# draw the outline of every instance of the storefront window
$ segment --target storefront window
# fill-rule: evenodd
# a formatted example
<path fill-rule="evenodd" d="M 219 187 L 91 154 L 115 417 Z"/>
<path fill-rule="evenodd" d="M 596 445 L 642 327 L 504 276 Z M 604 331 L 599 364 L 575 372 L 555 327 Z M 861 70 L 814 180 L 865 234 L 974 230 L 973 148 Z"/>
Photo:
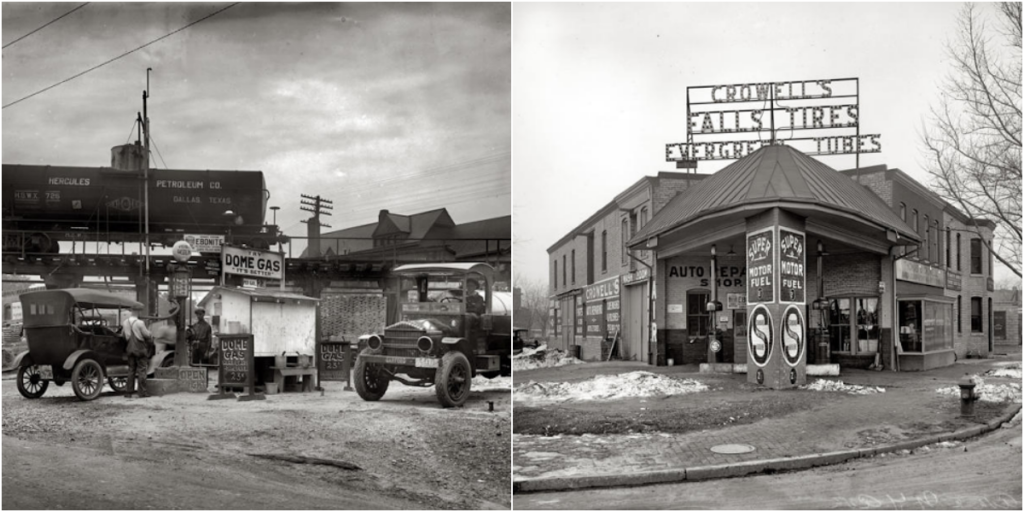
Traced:
<path fill-rule="evenodd" d="M 899 301 L 898 311 L 899 321 L 899 340 L 903 352 L 922 352 L 921 327 L 921 301 Z"/>
<path fill-rule="evenodd" d="M 903 352 L 913 353 L 930 352 L 953 348 L 953 330 L 951 320 L 956 306 L 951 303 L 926 300 L 906 300 L 899 302 L 899 334 L 901 347 Z"/>
<path fill-rule="evenodd" d="M 829 310 L 829 330 L 831 351 L 836 352 L 848 352 L 851 350 L 850 345 L 850 299 L 846 298 L 839 299 L 831 299 Z"/>
<path fill-rule="evenodd" d="M 708 335 L 710 322 L 710 314 L 705 310 L 710 297 L 709 292 L 691 292 L 687 294 L 687 328 L 689 337 L 703 337 Z"/>
<path fill-rule="evenodd" d="M 923 336 L 924 345 L 923 349 L 927 351 L 934 351 L 953 348 L 953 342 L 952 331 L 949 317 L 951 313 L 951 304 L 929 301 L 924 301 Z"/>

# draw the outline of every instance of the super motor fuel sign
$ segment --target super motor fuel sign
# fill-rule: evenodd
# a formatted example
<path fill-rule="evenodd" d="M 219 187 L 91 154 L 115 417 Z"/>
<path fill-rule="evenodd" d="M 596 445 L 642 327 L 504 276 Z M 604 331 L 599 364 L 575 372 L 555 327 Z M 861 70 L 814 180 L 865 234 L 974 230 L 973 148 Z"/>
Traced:
<path fill-rule="evenodd" d="M 283 256 L 277 253 L 223 246 L 221 260 L 224 273 L 279 280 L 283 278 Z"/>

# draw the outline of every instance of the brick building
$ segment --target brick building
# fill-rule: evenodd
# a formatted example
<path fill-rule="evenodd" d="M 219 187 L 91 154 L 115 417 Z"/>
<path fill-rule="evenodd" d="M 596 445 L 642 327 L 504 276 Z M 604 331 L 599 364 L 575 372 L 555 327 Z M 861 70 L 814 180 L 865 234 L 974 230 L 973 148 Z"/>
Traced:
<path fill-rule="evenodd" d="M 603 340 L 615 340 L 617 354 L 625 360 L 649 361 L 650 268 L 653 260 L 649 252 L 639 252 L 630 257 L 623 244 L 676 195 L 704 177 L 704 175 L 664 172 L 654 176 L 644 177 L 625 190 L 563 237 L 548 249 L 550 274 L 549 289 L 552 305 L 549 321 L 553 332 L 551 346 L 565 349 L 579 344 L 583 359 L 596 360 L 606 356 L 611 346 Z"/>
<path fill-rule="evenodd" d="M 996 290 L 992 292 L 993 302 L 993 330 L 994 345 L 997 353 L 1020 353 L 1022 344 L 1022 298 L 1020 289 L 1012 289 L 1010 290 Z"/>
<path fill-rule="evenodd" d="M 948 365 L 971 352 L 983 355 L 992 352 L 991 258 L 986 249 L 995 225 L 987 220 L 969 218 L 899 170 L 881 166 L 839 172 L 788 146 L 767 146 L 711 175 L 668 173 L 642 178 L 548 248 L 553 347 L 580 346 L 584 360 L 606 356 L 609 339 L 617 338 L 620 357 L 654 364 L 720 362 L 745 364 L 757 341 L 747 331 L 781 319 L 801 328 L 787 340 L 798 339 L 801 350 L 792 354 L 792 383 L 802 378 L 803 364 L 816 363 L 912 370 Z M 752 242 L 779 246 L 766 268 L 750 267 Z M 751 319 L 760 302 L 771 303 L 772 313 Z M 757 378 L 786 380 L 784 373 L 766 377 L 760 369 Z"/>
<path fill-rule="evenodd" d="M 956 359 L 972 355 L 986 356 L 994 351 L 993 258 L 988 248 L 992 243 L 995 224 L 989 220 L 970 218 L 898 169 L 888 169 L 883 165 L 841 172 L 873 191 L 923 239 L 921 245 L 903 250 L 894 263 L 902 354 L 900 360 L 902 369 L 921 369 L 952 364 Z M 933 325 L 926 324 L 930 318 Z"/>

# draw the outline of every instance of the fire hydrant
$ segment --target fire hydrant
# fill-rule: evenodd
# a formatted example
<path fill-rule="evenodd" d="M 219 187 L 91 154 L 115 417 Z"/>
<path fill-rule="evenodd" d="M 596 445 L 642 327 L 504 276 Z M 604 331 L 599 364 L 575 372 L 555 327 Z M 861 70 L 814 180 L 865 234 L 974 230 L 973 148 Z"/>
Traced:
<path fill-rule="evenodd" d="M 974 417 L 974 402 L 980 398 L 980 393 L 975 392 L 977 384 L 974 378 L 967 374 L 957 382 L 960 388 L 961 417 Z"/>

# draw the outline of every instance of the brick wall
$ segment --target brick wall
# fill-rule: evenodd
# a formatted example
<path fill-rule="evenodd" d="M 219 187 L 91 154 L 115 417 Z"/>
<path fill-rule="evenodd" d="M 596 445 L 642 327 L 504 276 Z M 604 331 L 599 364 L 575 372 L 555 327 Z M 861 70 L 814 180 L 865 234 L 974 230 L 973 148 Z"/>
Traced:
<path fill-rule="evenodd" d="M 878 283 L 881 279 L 880 265 L 878 256 L 866 254 L 845 254 L 824 256 L 823 266 L 825 297 L 837 297 L 847 295 L 878 295 Z M 812 264 L 816 265 L 816 261 Z"/>
<path fill-rule="evenodd" d="M 387 301 L 383 295 L 368 293 L 336 293 L 324 292 L 321 301 L 321 332 L 323 336 L 346 334 L 358 335 L 383 332 L 386 320 Z"/>
<path fill-rule="evenodd" d="M 875 173 L 849 176 L 869 189 L 882 199 L 887 204 L 893 206 L 892 197 L 893 193 L 892 182 L 886 179 L 884 171 Z"/>
<path fill-rule="evenodd" d="M 658 179 L 657 184 L 654 188 L 653 192 L 652 207 L 652 215 L 658 212 L 674 197 L 679 193 L 687 189 L 694 184 L 699 183 L 698 179 L 675 179 L 662 177 Z"/>

